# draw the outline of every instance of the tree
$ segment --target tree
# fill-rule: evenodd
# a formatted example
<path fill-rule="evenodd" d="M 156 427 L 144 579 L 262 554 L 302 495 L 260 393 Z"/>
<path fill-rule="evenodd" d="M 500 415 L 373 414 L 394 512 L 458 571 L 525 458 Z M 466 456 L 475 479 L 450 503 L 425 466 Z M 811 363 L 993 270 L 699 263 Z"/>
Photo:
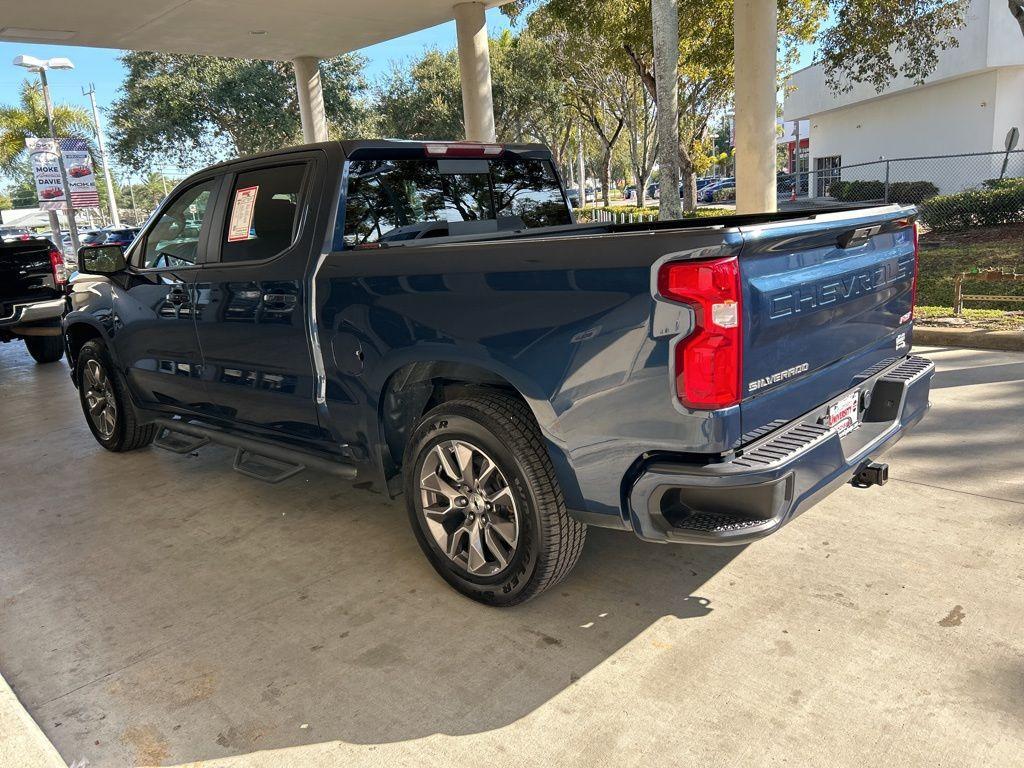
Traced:
<path fill-rule="evenodd" d="M 27 162 L 17 169 L 15 173 L 9 176 L 11 182 L 6 191 L 12 203 L 13 208 L 35 207 L 38 202 L 36 186 L 32 171 Z"/>
<path fill-rule="evenodd" d="M 656 70 L 651 74 L 643 67 L 634 49 L 623 47 L 633 61 L 650 92 L 650 80 L 653 75 L 655 82 L 652 96 L 657 106 L 657 132 L 659 144 L 659 163 L 661 171 L 661 179 L 659 187 L 659 216 L 661 220 L 679 218 L 681 214 L 679 190 L 681 168 L 680 157 L 687 155 L 680 145 L 678 93 L 679 54 L 678 0 L 651 0 L 652 36 L 652 49 L 651 65 Z"/>
<path fill-rule="evenodd" d="M 150 172 L 140 181 L 131 181 L 118 187 L 115 192 L 119 207 L 126 211 L 132 210 L 132 219 L 140 221 L 156 208 L 165 197 L 167 193 L 177 185 L 181 179 L 161 172 Z"/>
<path fill-rule="evenodd" d="M 571 121 L 567 115 L 559 77 L 547 41 L 533 36 L 528 30 L 516 35 L 508 31 L 489 41 L 496 134 L 500 142 L 538 141 L 551 147 L 556 163 L 561 164 L 570 137 Z M 458 52 L 428 49 L 416 60 L 393 65 L 391 72 L 374 87 L 374 111 L 378 118 L 376 129 L 380 135 L 411 139 L 462 139 L 464 134 Z"/>
<path fill-rule="evenodd" d="M 920 85 L 935 68 L 939 51 L 958 46 L 953 33 L 964 25 L 967 6 L 967 0 L 839 0 L 828 0 L 835 22 L 820 34 L 817 42 L 829 87 L 836 92 L 847 92 L 857 83 L 867 82 L 880 92 L 900 74 Z"/>
<path fill-rule="evenodd" d="M 561 77 L 565 104 L 576 113 L 599 142 L 601 159 L 598 175 L 602 183 L 604 205 L 610 205 L 610 182 L 612 161 L 616 145 L 624 128 L 625 93 L 629 90 L 629 71 L 624 72 L 613 56 L 609 56 L 600 45 L 601 41 L 590 35 L 587 27 L 568 23 L 564 18 L 546 13 L 546 8 L 531 15 L 527 29 L 538 38 L 547 41 L 546 47 Z"/>
<path fill-rule="evenodd" d="M 156 161 L 187 166 L 241 154 L 251 154 L 303 142 L 293 67 L 289 62 L 238 59 L 145 52 L 126 52 L 120 57 L 128 73 L 122 88 L 124 93 L 111 105 L 110 118 L 112 152 L 123 165 L 135 170 L 147 169 Z M 360 97 L 366 85 L 362 76 L 363 58 L 357 55 L 347 54 L 320 62 L 320 68 L 329 133 L 335 137 L 357 135 L 366 111 Z"/>
<path fill-rule="evenodd" d="M 432 49 L 424 52 L 420 58 L 410 63 L 392 63 L 390 74 L 375 86 L 373 99 L 378 120 L 377 130 L 382 136 L 407 139 L 422 139 L 456 140 L 464 137 L 460 77 L 456 52 Z M 500 113 L 496 107 L 496 130 L 500 130 L 497 117 Z"/>
<path fill-rule="evenodd" d="M 6 192 L 0 192 L 0 210 L 11 210 L 14 206 L 12 199 Z"/>
<path fill-rule="evenodd" d="M 678 5 L 679 53 L 678 61 L 679 137 L 679 161 L 682 174 L 690 183 L 684 185 L 685 208 L 694 206 L 693 172 L 700 166 L 709 119 L 722 111 L 733 91 L 733 0 L 621 0 L 519 0 L 503 7 L 503 11 L 513 17 L 531 7 L 545 10 L 601 40 L 602 48 L 631 62 L 654 100 L 658 102 L 651 13 L 660 14 L 668 4 Z M 963 24 L 965 0 L 787 0 L 778 0 L 780 53 L 783 73 L 795 58 L 798 45 L 815 42 L 833 88 L 839 89 L 852 82 L 869 82 L 879 89 L 898 72 L 918 80 L 933 71 L 938 51 L 956 44 L 952 33 Z"/>
<path fill-rule="evenodd" d="M 656 138 L 656 111 L 653 100 L 638 79 L 632 78 L 622 90 L 622 111 L 627 138 L 628 158 L 628 166 L 636 186 L 636 204 L 641 207 L 645 206 L 646 187 L 654 164 L 658 146 Z"/>
<path fill-rule="evenodd" d="M 50 137 L 41 85 L 25 80 L 21 85 L 18 105 L 0 107 L 0 172 L 9 177 L 22 177 L 29 166 L 25 140 L 29 138 Z M 93 128 L 90 116 L 86 109 L 56 102 L 53 106 L 53 122 L 56 135 L 60 138 L 82 138 L 91 142 Z"/>
<path fill-rule="evenodd" d="M 574 127 L 574 118 L 567 110 L 564 89 L 564 74 L 560 69 L 553 51 L 551 40 L 535 34 L 528 27 L 516 35 L 505 32 L 500 39 L 508 42 L 507 52 L 500 56 L 497 72 L 498 105 L 509 140 L 538 142 L 550 147 L 556 167 L 564 165 L 572 159 L 567 154 Z"/>

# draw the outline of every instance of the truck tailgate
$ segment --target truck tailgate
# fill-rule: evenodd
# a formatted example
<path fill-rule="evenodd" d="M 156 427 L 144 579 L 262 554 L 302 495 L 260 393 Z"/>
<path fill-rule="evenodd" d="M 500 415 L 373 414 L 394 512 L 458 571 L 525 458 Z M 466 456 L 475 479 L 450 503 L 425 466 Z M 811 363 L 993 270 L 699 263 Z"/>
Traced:
<path fill-rule="evenodd" d="M 792 222 L 742 228 L 743 242 L 740 263 L 743 291 L 743 400 L 741 404 L 742 430 L 748 434 L 776 422 L 789 421 L 850 388 L 858 375 L 885 359 L 906 355 L 909 350 L 916 262 L 916 239 L 911 208 L 887 208 L 828 214 Z"/>
<path fill-rule="evenodd" d="M 48 241 L 39 239 L 0 242 L 0 319 L 11 314 L 14 304 L 58 298 L 62 293 L 55 287 L 53 268 L 50 258 L 51 245 Z"/>

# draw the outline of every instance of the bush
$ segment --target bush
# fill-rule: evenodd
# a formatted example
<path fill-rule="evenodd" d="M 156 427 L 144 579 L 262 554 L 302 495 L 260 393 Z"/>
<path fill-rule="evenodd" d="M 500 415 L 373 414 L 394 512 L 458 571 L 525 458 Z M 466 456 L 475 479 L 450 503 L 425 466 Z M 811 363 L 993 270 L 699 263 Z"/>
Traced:
<path fill-rule="evenodd" d="M 914 181 L 910 182 L 897 182 L 890 184 L 889 201 L 893 203 L 910 205 L 911 204 L 917 205 L 939 194 L 939 190 L 935 184 L 927 181 Z"/>
<path fill-rule="evenodd" d="M 828 194 L 837 200 L 843 202 L 854 202 L 880 200 L 884 198 L 885 186 L 882 181 L 836 181 L 829 184 Z"/>
<path fill-rule="evenodd" d="M 956 194 L 933 197 L 920 206 L 921 220 L 934 230 L 946 230 L 965 229 L 970 227 L 993 226 L 1024 222 L 1024 179 L 1009 179 L 984 188 L 967 190 Z"/>
<path fill-rule="evenodd" d="M 1014 188 L 1024 183 L 1024 177 L 1010 177 L 1012 178 L 996 179 L 990 179 L 983 182 L 983 186 L 988 189 L 1003 189 Z"/>
<path fill-rule="evenodd" d="M 876 180 L 860 180 L 856 181 L 836 181 L 829 185 L 829 195 L 842 202 L 880 201 L 885 199 L 885 182 Z M 912 181 L 908 182 L 892 182 L 889 187 L 889 202 L 900 204 L 918 204 L 938 194 L 939 190 L 933 183 L 926 181 Z"/>
<path fill-rule="evenodd" d="M 736 195 L 735 187 L 724 187 L 726 188 L 719 189 L 712 192 L 712 201 L 720 203 L 735 201 Z"/>

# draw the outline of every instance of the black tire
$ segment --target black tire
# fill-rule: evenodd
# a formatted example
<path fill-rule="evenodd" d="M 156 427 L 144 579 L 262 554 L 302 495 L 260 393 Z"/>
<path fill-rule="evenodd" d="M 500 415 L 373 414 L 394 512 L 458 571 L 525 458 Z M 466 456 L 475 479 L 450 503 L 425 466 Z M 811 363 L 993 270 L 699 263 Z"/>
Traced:
<path fill-rule="evenodd" d="M 29 353 L 37 363 L 43 364 L 55 362 L 61 359 L 64 353 L 63 339 L 58 335 L 53 336 L 27 336 L 23 339 Z"/>
<path fill-rule="evenodd" d="M 576 563 L 584 545 L 586 526 L 568 515 L 561 490 L 539 429 L 530 411 L 521 401 L 499 393 L 483 393 L 445 402 L 425 414 L 411 435 L 404 457 L 406 504 L 412 527 L 420 546 L 435 569 L 455 589 L 473 599 L 492 606 L 511 606 L 529 600 L 562 580 Z M 428 529 L 419 485 L 424 463 L 435 447 L 451 440 L 465 440 L 480 448 L 496 464 L 514 497 L 519 519 L 518 542 L 507 566 L 494 575 L 484 576 L 474 574 L 448 556 Z"/>
<path fill-rule="evenodd" d="M 139 424 L 129 399 L 126 382 L 122 374 L 113 364 L 103 343 L 98 340 L 90 340 L 83 345 L 78 355 L 76 369 L 76 380 L 78 384 L 80 400 L 87 425 L 99 444 L 108 450 L 115 452 L 122 452 L 134 450 L 147 446 L 152 443 L 156 436 L 159 427 L 151 424 L 145 425 Z M 99 365 L 109 379 L 109 390 L 116 408 L 116 414 L 111 435 L 104 435 L 97 426 L 90 414 L 87 400 L 88 390 L 88 376 L 85 369 L 91 362 Z"/>

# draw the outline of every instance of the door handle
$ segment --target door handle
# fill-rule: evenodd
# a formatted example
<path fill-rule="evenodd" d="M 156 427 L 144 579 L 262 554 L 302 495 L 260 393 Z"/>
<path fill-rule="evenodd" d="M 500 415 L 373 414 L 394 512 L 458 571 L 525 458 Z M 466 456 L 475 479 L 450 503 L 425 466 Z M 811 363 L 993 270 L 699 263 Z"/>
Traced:
<path fill-rule="evenodd" d="M 262 299 L 265 304 L 280 304 L 293 306 L 297 303 L 297 298 L 295 294 L 285 293 L 268 293 L 263 294 Z"/>
<path fill-rule="evenodd" d="M 184 304 L 189 302 L 188 292 L 182 286 L 173 286 L 168 292 L 165 299 L 170 303 L 176 305 Z"/>

